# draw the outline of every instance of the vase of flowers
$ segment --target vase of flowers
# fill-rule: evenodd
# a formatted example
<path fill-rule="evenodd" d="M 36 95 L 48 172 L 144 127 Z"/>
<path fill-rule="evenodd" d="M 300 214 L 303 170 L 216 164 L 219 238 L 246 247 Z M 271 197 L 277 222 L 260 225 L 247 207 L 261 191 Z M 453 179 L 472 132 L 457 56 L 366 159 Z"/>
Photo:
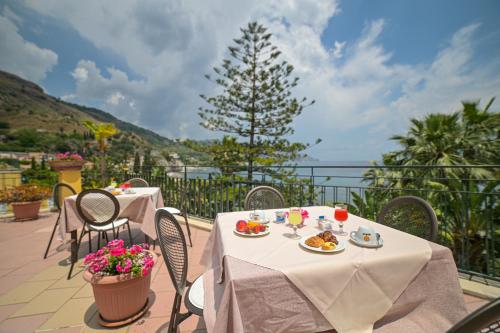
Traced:
<path fill-rule="evenodd" d="M 92 285 L 96 305 L 99 312 L 99 324 L 108 327 L 116 327 L 128 324 L 140 318 L 146 311 L 148 307 L 148 296 L 151 280 L 151 272 L 156 260 L 156 255 L 148 250 L 149 246 L 145 244 L 141 245 L 134 245 L 125 249 L 123 240 L 113 240 L 96 252 L 88 254 L 84 259 L 85 271 L 82 277 Z"/>
<path fill-rule="evenodd" d="M 32 219 L 37 219 L 42 201 L 50 196 L 50 189 L 42 186 L 26 184 L 22 185 L 0 191 L 0 202 L 4 203 L 11 204 L 16 221 Z"/>
<path fill-rule="evenodd" d="M 85 163 L 82 157 L 76 153 L 66 152 L 64 153 L 57 153 L 54 160 L 49 161 L 49 164 L 53 170 L 58 171 L 72 169 L 76 169 L 80 170 Z"/>

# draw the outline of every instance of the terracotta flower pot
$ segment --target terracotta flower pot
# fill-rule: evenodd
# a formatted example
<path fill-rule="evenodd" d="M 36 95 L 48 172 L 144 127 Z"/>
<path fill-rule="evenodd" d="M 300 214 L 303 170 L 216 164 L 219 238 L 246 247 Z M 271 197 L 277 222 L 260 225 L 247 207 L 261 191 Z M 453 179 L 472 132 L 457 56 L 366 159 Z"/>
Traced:
<path fill-rule="evenodd" d="M 11 204 L 13 209 L 14 217 L 15 215 L 15 220 L 36 219 L 38 218 L 38 216 L 41 204 L 41 201 L 33 201 L 29 202 L 15 202 Z"/>
<path fill-rule="evenodd" d="M 86 162 L 82 160 L 51 160 L 53 161 L 49 161 L 49 164 L 53 170 L 58 171 L 71 169 L 75 169 L 80 170 Z"/>
<path fill-rule="evenodd" d="M 151 271 L 148 275 L 140 277 L 132 277 L 131 274 L 124 274 L 112 276 L 102 276 L 93 274 L 87 270 L 83 274 L 84 279 L 92 284 L 93 291 L 96 305 L 100 315 L 100 324 L 104 326 L 114 327 L 124 325 L 136 320 L 142 316 L 147 311 L 148 294 L 150 289 L 151 277 Z M 156 260 L 156 255 L 152 255 Z"/>

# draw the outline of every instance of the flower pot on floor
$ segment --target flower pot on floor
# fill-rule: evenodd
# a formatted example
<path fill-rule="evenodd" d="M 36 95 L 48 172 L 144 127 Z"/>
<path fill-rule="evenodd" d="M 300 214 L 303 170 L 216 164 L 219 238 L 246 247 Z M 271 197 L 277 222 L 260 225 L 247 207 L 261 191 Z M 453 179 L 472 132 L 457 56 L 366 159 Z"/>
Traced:
<path fill-rule="evenodd" d="M 83 274 L 83 278 L 92 285 L 95 301 L 99 314 L 99 324 L 106 327 L 117 327 L 129 324 L 143 316 L 149 307 L 148 295 L 150 290 L 151 278 L 151 273 L 150 271 L 156 260 L 156 256 L 154 253 L 141 249 L 142 253 L 146 253 L 152 256 L 151 261 L 148 267 L 144 268 L 146 272 L 132 277 L 132 272 L 113 275 L 108 275 L 92 272 L 93 266 L 98 265 L 105 258 L 111 258 L 106 254 L 100 256 L 95 260 L 96 254 L 90 254 L 84 262 L 88 261 L 92 262 Z M 124 258 L 125 253 L 128 257 L 133 253 L 135 245 L 131 249 L 117 248 L 124 251 L 115 258 Z M 105 251 L 109 251 L 109 245 L 118 241 L 123 243 L 121 240 L 109 242 Z M 105 265 L 101 267 L 98 271 L 102 272 L 103 267 L 110 268 L 107 260 Z M 114 250 L 111 247 L 111 254 Z"/>
<path fill-rule="evenodd" d="M 139 277 L 131 277 L 131 274 L 127 274 L 114 276 L 97 276 L 86 270 L 83 275 L 84 279 L 92 284 L 93 291 L 96 305 L 100 315 L 100 324 L 104 326 L 121 326 L 131 322 L 141 317 L 147 309 L 148 295 L 150 288 L 151 278 L 151 274 Z"/>
<path fill-rule="evenodd" d="M 29 202 L 15 202 L 11 203 L 16 221 L 20 220 L 37 219 L 38 217 L 39 212 L 41 204 L 41 201 L 33 201 Z"/>

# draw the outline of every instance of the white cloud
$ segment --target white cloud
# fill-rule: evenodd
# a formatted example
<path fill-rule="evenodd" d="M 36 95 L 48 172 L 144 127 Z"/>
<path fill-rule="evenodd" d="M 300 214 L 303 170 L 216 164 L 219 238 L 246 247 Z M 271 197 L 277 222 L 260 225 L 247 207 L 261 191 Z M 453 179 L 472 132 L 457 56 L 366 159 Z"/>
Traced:
<path fill-rule="evenodd" d="M 429 112 L 451 112 L 459 107 L 461 98 L 488 98 L 499 91 L 498 63 L 476 65 L 474 51 L 477 47 L 474 35 L 479 28 L 478 24 L 467 25 L 455 33 L 431 62 L 411 65 L 396 63 L 392 57 L 398 50 L 386 50 L 379 40 L 386 24 L 384 19 L 368 22 L 356 41 L 335 41 L 332 49 L 321 43 L 321 36 L 331 19 L 340 12 L 336 1 L 276 0 L 265 1 L 221 0 L 203 2 L 192 0 L 154 1 L 145 3 L 137 0 L 123 0 L 120 5 L 94 0 L 84 2 L 47 0 L 43 2 L 26 0 L 26 5 L 39 12 L 64 21 L 97 47 L 111 51 L 125 59 L 129 67 L 142 79 L 132 81 L 125 72 L 111 68 L 102 69 L 109 75 L 103 75 L 93 59 L 82 59 L 73 71 L 78 99 L 83 102 L 101 103 L 102 107 L 123 119 L 145 126 L 166 135 L 203 138 L 210 134 L 199 127 L 196 112 L 202 101 L 197 94 L 214 94 L 216 87 L 204 80 L 203 75 L 220 63 L 233 39 L 239 36 L 239 28 L 255 18 L 266 25 L 273 34 L 273 41 L 282 51 L 282 57 L 295 66 L 295 74 L 302 79 L 294 91 L 296 97 L 306 96 L 317 101 L 296 123 L 296 139 L 312 142 L 318 136 L 325 140 L 315 151 L 324 153 L 343 150 L 343 156 L 317 156 L 326 159 L 347 159 L 356 157 L 376 158 L 384 148 L 389 136 L 405 131 L 409 116 L 420 116 Z"/>
<path fill-rule="evenodd" d="M 13 12 L 8 6 L 4 6 L 0 18 L 0 69 L 16 74 L 26 79 L 38 82 L 42 80 L 51 69 L 57 64 L 58 58 L 57 54 L 51 50 L 39 47 L 33 43 L 25 40 L 19 33 L 18 25 L 22 24 L 22 19 Z"/>
<path fill-rule="evenodd" d="M 332 54 L 335 59 L 339 59 L 342 58 L 343 54 L 344 53 L 342 53 L 346 45 L 346 41 L 342 42 L 334 41 L 334 47 L 332 51 Z"/>

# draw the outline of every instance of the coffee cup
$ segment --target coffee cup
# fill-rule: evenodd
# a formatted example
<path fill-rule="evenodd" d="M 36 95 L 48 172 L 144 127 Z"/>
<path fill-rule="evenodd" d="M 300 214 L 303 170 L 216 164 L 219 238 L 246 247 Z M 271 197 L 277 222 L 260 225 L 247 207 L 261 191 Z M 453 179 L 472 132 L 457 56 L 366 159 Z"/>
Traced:
<path fill-rule="evenodd" d="M 355 239 L 357 241 L 361 243 L 372 244 L 376 242 L 376 233 L 374 229 L 371 227 L 362 225 L 358 227 L 357 231 L 352 231 L 351 233 L 351 237 Z"/>

